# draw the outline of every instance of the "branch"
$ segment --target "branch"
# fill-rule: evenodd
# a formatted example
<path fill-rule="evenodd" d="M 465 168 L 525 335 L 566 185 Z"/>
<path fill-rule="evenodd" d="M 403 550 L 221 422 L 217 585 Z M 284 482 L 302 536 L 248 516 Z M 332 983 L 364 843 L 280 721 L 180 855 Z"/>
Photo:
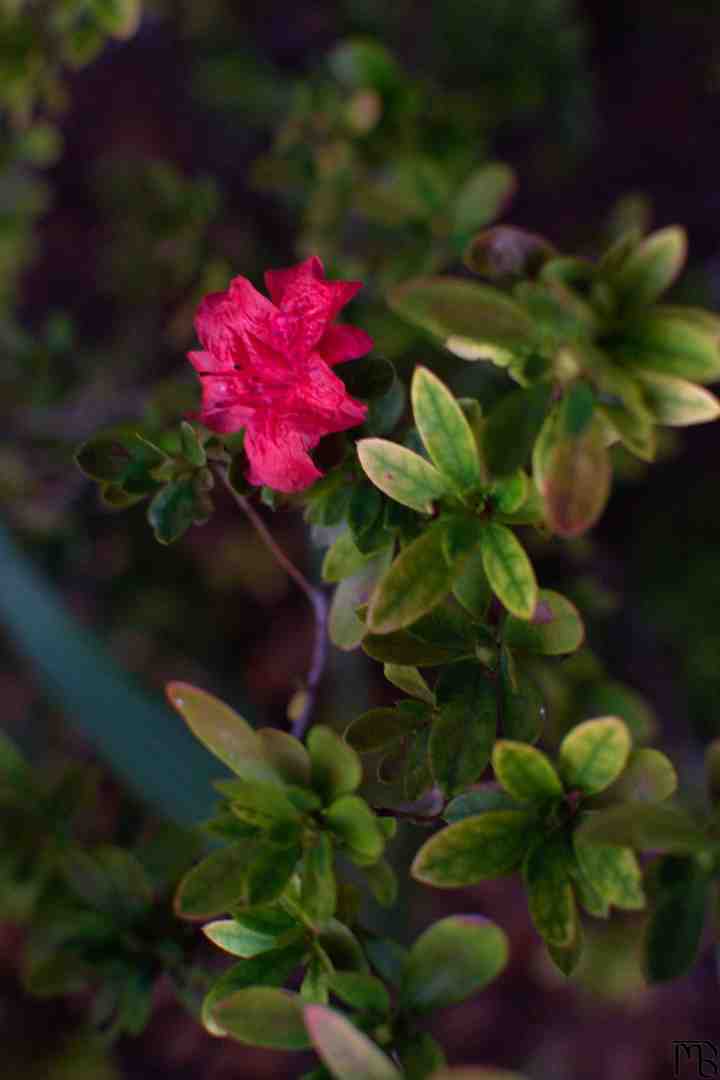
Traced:
<path fill-rule="evenodd" d="M 308 725 L 315 702 L 317 691 L 325 666 L 327 654 L 327 638 L 326 634 L 327 614 L 327 602 L 324 594 L 320 589 L 313 586 L 277 544 L 261 517 L 246 497 L 239 494 L 232 486 L 226 468 L 218 467 L 216 471 L 226 489 L 235 502 L 246 515 L 255 530 L 279 564 L 306 595 L 312 607 L 315 624 L 315 635 L 311 663 L 305 680 L 303 705 L 298 715 L 293 719 L 292 734 L 298 738 L 302 738 Z"/>

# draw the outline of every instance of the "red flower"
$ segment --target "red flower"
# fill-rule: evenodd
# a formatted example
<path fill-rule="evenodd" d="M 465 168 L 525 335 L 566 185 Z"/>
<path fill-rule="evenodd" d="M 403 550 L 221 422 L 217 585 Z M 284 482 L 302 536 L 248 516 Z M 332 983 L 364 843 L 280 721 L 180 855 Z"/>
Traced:
<path fill-rule="evenodd" d="M 341 380 L 331 372 L 332 365 L 364 355 L 372 348 L 372 340 L 361 330 L 334 322 L 340 310 L 363 286 L 358 282 L 327 281 L 319 257 L 312 257 L 292 268 L 266 272 L 265 280 L 271 301 L 258 292 L 245 277 L 235 277 L 226 292 L 205 296 L 197 313 L 195 328 L 204 350 L 187 354 L 203 382 L 202 408 L 197 418 L 210 430 L 229 434 L 245 427 L 245 447 L 250 463 L 248 481 L 288 492 L 303 490 L 321 475 L 308 454 L 324 434 L 342 431 L 364 422 L 367 407 L 349 396 Z"/>

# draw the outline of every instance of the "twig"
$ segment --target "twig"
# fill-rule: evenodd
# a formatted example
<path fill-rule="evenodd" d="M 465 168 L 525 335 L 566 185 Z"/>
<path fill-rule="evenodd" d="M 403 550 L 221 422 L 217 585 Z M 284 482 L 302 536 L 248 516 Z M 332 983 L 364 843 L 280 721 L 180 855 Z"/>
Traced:
<path fill-rule="evenodd" d="M 318 687 L 325 667 L 327 652 L 326 626 L 327 622 L 327 602 L 323 592 L 311 584 L 277 544 L 261 517 L 246 497 L 239 494 L 232 486 L 225 468 L 217 467 L 216 471 L 226 489 L 236 503 L 246 515 L 255 530 L 279 564 L 306 595 L 312 607 L 315 624 L 315 636 L 311 664 L 306 677 L 304 689 L 305 699 L 302 708 L 293 721 L 292 734 L 298 738 L 302 738 L 306 730 L 315 701 Z"/>

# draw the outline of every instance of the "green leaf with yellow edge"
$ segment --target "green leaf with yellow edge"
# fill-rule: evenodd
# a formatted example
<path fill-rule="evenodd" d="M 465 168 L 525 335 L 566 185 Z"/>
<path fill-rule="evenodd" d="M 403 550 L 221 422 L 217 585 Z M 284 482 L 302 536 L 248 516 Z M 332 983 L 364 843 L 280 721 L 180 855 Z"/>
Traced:
<path fill-rule="evenodd" d="M 671 796 L 677 788 L 677 775 L 671 761 L 661 752 L 653 748 L 641 748 L 630 753 L 626 767 L 615 782 L 606 791 L 604 797 L 613 802 L 620 801 L 651 803 L 663 801 Z"/>
<path fill-rule="evenodd" d="M 216 1004 L 211 1011 L 211 1017 L 223 1032 L 243 1043 L 268 1049 L 293 1050 L 305 1049 L 310 1043 L 304 1024 L 302 1001 L 299 995 L 283 989 L 265 986 L 254 986 L 237 991 Z"/>
<path fill-rule="evenodd" d="M 332 803 L 324 815 L 328 826 L 347 849 L 349 857 L 357 861 L 360 865 L 374 863 L 382 854 L 385 847 L 385 836 L 378 823 L 375 815 L 364 800 L 354 795 L 345 795 Z"/>
<path fill-rule="evenodd" d="M 608 347 L 613 359 L 632 372 L 640 370 L 676 376 L 700 383 L 711 383 L 720 379 L 720 352 L 716 334 L 707 329 L 697 321 L 666 314 L 662 307 L 642 317 L 636 319 L 623 330 L 622 339 Z"/>
<path fill-rule="evenodd" d="M 412 696 L 433 705 L 435 701 L 435 696 L 416 666 L 387 663 L 383 666 L 385 678 L 395 686 Z"/>
<path fill-rule="evenodd" d="M 271 829 L 275 824 L 298 822 L 299 816 L 296 809 L 287 797 L 284 791 L 276 785 L 264 783 L 252 782 L 240 779 L 215 782 L 215 786 L 218 791 L 230 800 L 233 812 L 241 821 L 261 829 Z"/>
<path fill-rule="evenodd" d="M 569 855 L 566 838 L 561 835 L 536 844 L 527 855 L 523 868 L 523 875 L 531 918 L 538 932 L 547 944 L 562 949 L 570 949 L 577 935 L 578 915 L 568 869 Z"/>
<path fill-rule="evenodd" d="M 483 565 L 488 580 L 495 594 L 511 614 L 523 619 L 531 619 L 537 605 L 538 588 L 533 567 L 522 546 L 513 532 L 506 526 L 493 522 L 486 522 L 481 533 L 481 546 Z"/>
<path fill-rule="evenodd" d="M 546 589 L 541 589 L 538 594 L 538 604 L 532 620 L 519 619 L 510 614 L 503 625 L 503 642 L 511 648 L 544 655 L 562 655 L 574 652 L 584 643 L 585 630 L 581 617 L 574 604 L 560 593 Z"/>
<path fill-rule="evenodd" d="M 415 424 L 430 457 L 441 474 L 459 494 L 476 490 L 483 484 L 480 461 L 474 435 L 462 409 L 448 388 L 439 378 L 426 368 L 418 366 L 413 375 L 411 386 L 411 397 Z"/>
<path fill-rule="evenodd" d="M 401 1074 L 386 1054 L 362 1032 L 340 1013 L 323 1005 L 311 1004 L 304 1007 L 305 1024 L 314 1048 L 326 1067 L 337 1080 L 402 1080 Z"/>
<path fill-rule="evenodd" d="M 520 305 L 493 288 L 457 278 L 428 276 L 412 279 L 391 290 L 388 304 L 396 314 L 440 339 L 453 352 L 453 339 L 462 339 L 465 343 L 465 358 L 471 358 L 471 346 L 475 351 L 472 359 L 493 359 L 498 348 L 505 356 L 504 363 L 509 362 L 511 351 L 526 347 L 535 341 L 536 333 L 533 322 Z"/>
<path fill-rule="evenodd" d="M 307 747 L 310 755 L 312 774 L 312 786 L 323 798 L 327 805 L 342 795 L 350 793 L 358 787 L 362 779 L 362 764 L 356 752 L 335 731 L 324 725 L 313 725 L 307 737 Z"/>
<path fill-rule="evenodd" d="M 673 426 L 687 426 L 712 421 L 720 417 L 720 400 L 708 390 L 689 381 L 675 376 L 644 371 L 640 371 L 635 374 L 644 390 L 646 400 L 653 415 L 658 423 Z"/>
<path fill-rule="evenodd" d="M 621 773 L 625 767 L 631 748 L 631 737 L 627 726 L 618 717 L 604 717 L 586 721 L 574 727 L 564 738 L 559 746 L 558 763 L 560 773 L 567 789 L 578 789 L 588 796 L 606 789 Z"/>
<path fill-rule="evenodd" d="M 520 742 L 504 739 L 496 741 L 492 753 L 492 767 L 498 781 L 511 796 L 520 801 L 544 800 L 563 795 L 563 788 L 557 773 L 546 754 L 536 748 Z"/>
<path fill-rule="evenodd" d="M 355 543 L 351 532 L 347 529 L 337 539 L 327 551 L 322 563 L 321 574 L 323 581 L 336 583 L 359 572 L 365 565 L 370 557 L 358 549 Z"/>
<path fill-rule="evenodd" d="M 633 248 L 610 279 L 612 286 L 624 302 L 636 307 L 650 306 L 666 291 L 679 275 L 685 263 L 687 252 L 687 239 L 685 230 L 676 225 L 653 232 Z"/>
<path fill-rule="evenodd" d="M 543 426 L 552 395 L 552 385 L 548 382 L 541 382 L 527 389 L 515 390 L 508 394 L 492 409 L 483 428 L 483 453 L 491 474 L 495 476 L 505 476 L 525 466 Z"/>
<path fill-rule="evenodd" d="M 593 526 L 602 513 L 610 495 L 612 467 L 599 421 L 595 420 L 580 436 L 562 438 L 550 452 L 545 465 L 541 491 L 545 500 L 546 519 L 550 527 L 559 535 L 568 538 L 579 536 Z"/>
<path fill-rule="evenodd" d="M 448 492 L 448 485 L 445 479 L 432 464 L 416 453 L 399 444 L 377 438 L 368 438 L 357 442 L 357 451 L 362 468 L 370 480 L 383 492 L 399 503 L 425 514 L 431 513 L 433 502 Z"/>
<path fill-rule="evenodd" d="M 582 843 L 576 832 L 573 839 L 575 855 L 582 871 L 592 887 L 608 904 L 624 910 L 642 910 L 645 906 L 645 897 L 642 885 L 642 873 L 635 854 L 631 848 L 625 846 Z"/>
<path fill-rule="evenodd" d="M 450 590 L 455 574 L 454 569 L 449 566 L 444 556 L 443 546 L 445 526 L 442 520 L 431 525 L 423 534 L 404 549 L 378 583 L 369 604 L 367 619 L 369 629 L 375 634 L 385 634 L 409 626 L 442 601 Z"/>
<path fill-rule="evenodd" d="M 214 1036 L 223 1036 L 228 1033 L 214 1017 L 213 1012 L 215 1006 L 241 989 L 260 986 L 281 986 L 304 959 L 307 952 L 307 943 L 302 940 L 242 961 L 224 972 L 213 984 L 203 1000 L 201 1016 L 203 1025 Z"/>
<path fill-rule="evenodd" d="M 498 810 L 467 818 L 447 827 L 434 835 L 420 848 L 412 865 L 412 874 L 415 879 L 429 885 L 446 888 L 460 887 L 509 873 L 516 869 L 522 860 L 529 846 L 536 837 L 534 816 L 523 811 Z"/>
<path fill-rule="evenodd" d="M 425 641 L 403 629 L 387 634 L 367 634 L 362 643 L 363 651 L 373 659 L 386 663 L 397 665 L 409 665 L 425 667 L 443 665 L 468 649 L 457 645 L 447 645 Z"/>
<path fill-rule="evenodd" d="M 203 926 L 203 933 L 217 946 L 232 955 L 245 959 L 249 959 L 287 945 L 304 933 L 302 926 L 291 916 L 281 909 L 270 907 L 247 912 L 232 919 L 214 921 Z"/>
<path fill-rule="evenodd" d="M 512 168 L 501 162 L 490 162 L 474 170 L 461 187 L 454 202 L 452 216 L 452 238 L 457 251 L 461 252 L 472 233 L 493 221 L 501 215 L 514 194 L 517 186 L 517 180 Z"/>
<path fill-rule="evenodd" d="M 576 917 L 576 935 L 570 947 L 559 947 L 552 944 L 546 943 L 547 952 L 554 965 L 566 976 L 572 975 L 578 966 L 583 954 L 585 937 L 581 920 Z"/>
<path fill-rule="evenodd" d="M 408 952 L 402 969 L 399 1002 L 402 1011 L 424 1013 L 458 1003 L 487 986 L 505 967 L 508 957 L 508 943 L 505 933 L 496 925 L 483 917 L 474 915 L 452 915 L 434 923 L 418 937 Z"/>
<path fill-rule="evenodd" d="M 254 839 L 242 844 L 237 844 L 214 852 L 192 869 L 181 881 L 176 893 L 174 903 L 175 912 L 179 917 L 189 919 L 208 919 L 227 912 L 243 899 L 250 862 L 256 853 L 257 847 Z"/>
<path fill-rule="evenodd" d="M 264 756 L 262 745 L 255 731 L 232 709 L 213 695 L 189 684 L 181 682 L 171 682 L 165 687 L 169 702 L 181 715 L 194 735 L 218 758 L 238 775 L 279 782 L 279 778 Z"/>
<path fill-rule="evenodd" d="M 259 845 L 249 865 L 245 883 L 244 893 L 239 902 L 248 906 L 267 904 L 277 900 L 286 888 L 296 868 L 302 854 L 302 849 L 297 841 L 283 846 L 276 844 Z"/>

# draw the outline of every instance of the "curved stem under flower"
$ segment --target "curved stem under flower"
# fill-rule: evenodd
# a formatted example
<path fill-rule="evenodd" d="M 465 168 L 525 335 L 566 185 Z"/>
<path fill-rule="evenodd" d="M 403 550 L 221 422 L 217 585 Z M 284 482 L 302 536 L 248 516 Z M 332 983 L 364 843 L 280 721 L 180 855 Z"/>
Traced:
<path fill-rule="evenodd" d="M 246 515 L 252 526 L 279 564 L 306 595 L 312 607 L 315 624 L 314 642 L 311 662 L 302 692 L 304 696 L 300 707 L 292 722 L 292 734 L 297 738 L 303 737 L 309 722 L 319 685 L 325 666 L 327 654 L 327 621 L 328 607 L 326 598 L 322 590 L 312 585 L 277 544 L 261 517 L 247 498 L 236 491 L 230 482 L 227 469 L 223 467 L 217 467 L 216 471 L 224 486 L 235 502 Z"/>

